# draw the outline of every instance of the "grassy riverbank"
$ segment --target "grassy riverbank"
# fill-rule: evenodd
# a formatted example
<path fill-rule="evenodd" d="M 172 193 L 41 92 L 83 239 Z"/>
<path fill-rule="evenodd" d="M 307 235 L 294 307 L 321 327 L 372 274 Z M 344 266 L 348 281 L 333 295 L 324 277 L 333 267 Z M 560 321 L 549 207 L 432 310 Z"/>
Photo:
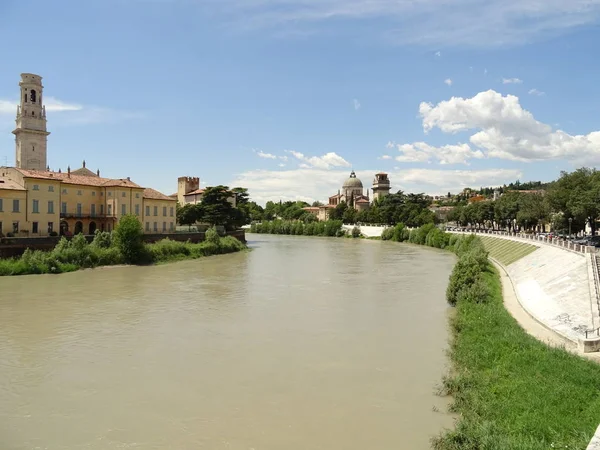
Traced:
<path fill-rule="evenodd" d="M 293 235 L 318 236 L 340 237 L 346 234 L 342 228 L 343 222 L 340 220 L 332 220 L 306 223 L 300 220 L 274 220 L 270 221 L 264 221 L 261 223 L 253 223 L 250 228 L 250 233 Z"/>
<path fill-rule="evenodd" d="M 135 242 L 134 255 L 126 242 L 119 241 L 116 236 L 106 232 L 97 232 L 92 242 L 88 244 L 83 235 L 76 236 L 70 241 L 64 238 L 60 240 L 57 246 L 49 252 L 27 250 L 20 258 L 0 259 L 0 276 L 50 273 L 54 274 L 75 271 L 80 269 L 123 264 L 135 264 L 146 265 L 235 252 L 246 249 L 245 244 L 230 236 L 220 238 L 215 230 L 210 229 L 206 233 L 206 241 L 196 244 L 185 242 L 181 242 L 165 239 L 153 244 L 144 244 L 140 242 Z"/>
<path fill-rule="evenodd" d="M 522 329 L 504 307 L 499 274 L 487 260 L 487 252 L 479 237 L 449 235 L 428 225 L 409 232 L 400 225 L 384 234 L 383 239 L 413 242 L 454 251 L 459 259 L 452 273 L 447 291 L 448 301 L 457 307 L 451 321 L 452 340 L 449 354 L 453 365 L 451 373 L 444 379 L 442 393 L 453 396 L 451 410 L 459 415 L 456 427 L 433 439 L 432 444 L 435 450 L 536 450 L 556 448 L 585 449 L 600 420 L 600 366 L 563 350 L 549 347 L 530 336 Z"/>

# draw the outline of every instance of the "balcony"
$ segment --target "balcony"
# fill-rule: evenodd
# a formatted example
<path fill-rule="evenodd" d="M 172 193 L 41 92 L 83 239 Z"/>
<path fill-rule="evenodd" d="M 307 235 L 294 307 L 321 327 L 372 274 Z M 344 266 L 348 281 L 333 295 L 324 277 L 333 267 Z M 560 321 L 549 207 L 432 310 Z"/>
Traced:
<path fill-rule="evenodd" d="M 113 214 L 100 214 L 96 213 L 76 212 L 69 212 L 61 211 L 60 216 L 61 220 L 62 218 L 69 219 L 67 218 L 90 219 L 114 219 L 117 217 Z"/>

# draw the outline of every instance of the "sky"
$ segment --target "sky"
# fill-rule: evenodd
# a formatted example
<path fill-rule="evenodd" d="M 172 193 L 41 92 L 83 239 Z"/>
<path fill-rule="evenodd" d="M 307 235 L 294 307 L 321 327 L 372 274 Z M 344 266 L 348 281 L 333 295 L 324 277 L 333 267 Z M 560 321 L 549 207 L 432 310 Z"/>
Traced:
<path fill-rule="evenodd" d="M 95 3 L 76 0 L 1 0 L 0 5 L 0 41 L 4 42 L 0 75 L 0 165 L 15 165 L 14 124 L 21 72 L 42 75 L 48 122 L 48 162 L 52 170 L 81 167 L 82 161 L 105 177 L 130 178 L 139 184 L 170 194 L 176 192 L 178 176 L 198 176 L 204 186 L 221 184 L 248 187 L 251 198 L 260 203 L 283 200 L 323 201 L 337 192 L 352 169 L 369 189 L 376 172 L 388 172 L 393 190 L 438 194 L 520 181 L 557 179 L 561 171 L 600 164 L 600 0 L 104 0 Z"/>

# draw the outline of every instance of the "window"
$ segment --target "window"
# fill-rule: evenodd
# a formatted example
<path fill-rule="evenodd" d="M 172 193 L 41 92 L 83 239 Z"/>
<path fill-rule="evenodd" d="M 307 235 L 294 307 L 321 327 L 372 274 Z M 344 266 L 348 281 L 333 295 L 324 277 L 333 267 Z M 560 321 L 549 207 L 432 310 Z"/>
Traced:
<path fill-rule="evenodd" d="M 121 206 L 121 213 L 122 215 L 126 215 L 126 206 L 127 205 L 123 204 Z"/>
<path fill-rule="evenodd" d="M 112 206 L 110 203 L 108 206 L 108 215 L 111 216 L 112 214 Z"/>
<path fill-rule="evenodd" d="M 0 212 L 3 212 L 3 199 L 0 198 Z"/>
<path fill-rule="evenodd" d="M 38 222 L 33 222 L 32 225 L 32 232 L 33 234 L 37 234 L 38 232 Z"/>
<path fill-rule="evenodd" d="M 36 95 L 36 91 L 33 89 L 31 89 L 30 92 L 30 100 L 32 103 L 36 103 L 37 99 Z"/>
<path fill-rule="evenodd" d="M 150 206 L 146 206 L 146 216 L 150 216 Z"/>
<path fill-rule="evenodd" d="M 171 222 L 169 224 L 169 230 L 172 231 L 173 231 L 174 224 L 175 223 Z"/>
<path fill-rule="evenodd" d="M 77 203 L 76 209 L 78 217 L 79 216 L 82 214 L 82 205 L 81 203 Z"/>
<path fill-rule="evenodd" d="M 135 206 L 135 215 L 138 216 L 139 216 L 140 212 L 140 206 L 141 205 L 137 204 Z"/>
<path fill-rule="evenodd" d="M 54 230 L 53 226 L 53 222 L 48 222 L 48 232 L 49 234 L 53 232 Z"/>
<path fill-rule="evenodd" d="M 112 196 L 112 192 L 109 191 L 108 194 L 108 196 Z"/>
<path fill-rule="evenodd" d="M 32 212 L 35 213 L 39 213 L 39 201 L 37 200 L 33 200 Z"/>
<path fill-rule="evenodd" d="M 100 215 L 103 215 L 104 213 L 104 206 L 102 203 L 100 206 Z"/>
<path fill-rule="evenodd" d="M 0 222 L 0 235 L 2 235 L 3 231 L 3 225 L 1 220 Z"/>
<path fill-rule="evenodd" d="M 54 202 L 52 201 L 48 201 L 48 214 L 54 214 Z"/>
<path fill-rule="evenodd" d="M 78 190 L 77 193 L 78 196 L 81 196 L 82 195 L 82 191 L 80 190 Z"/>
<path fill-rule="evenodd" d="M 145 230 L 149 232 L 150 230 L 150 222 L 146 222 L 145 225 Z"/>
<path fill-rule="evenodd" d="M 18 233 L 19 227 L 19 222 L 17 221 L 13 221 L 13 233 Z"/>
<path fill-rule="evenodd" d="M 62 194 L 67 194 L 67 192 L 68 192 L 66 188 L 63 188 L 62 190 Z"/>
<path fill-rule="evenodd" d="M 167 208 L 165 205 L 163 208 L 163 216 L 166 217 L 167 215 Z"/>
<path fill-rule="evenodd" d="M 66 214 L 67 212 L 67 204 L 66 202 L 62 202 L 61 205 L 61 212 L 62 214 Z"/>
<path fill-rule="evenodd" d="M 122 192 L 122 197 L 126 197 L 126 192 Z"/>
<path fill-rule="evenodd" d="M 48 192 L 54 192 L 54 186 L 50 185 L 49 187 L 48 185 Z"/>
<path fill-rule="evenodd" d="M 157 232 L 158 230 L 158 224 L 159 223 L 155 222 L 153 224 L 153 231 Z"/>
<path fill-rule="evenodd" d="M 33 185 L 33 190 L 38 191 L 39 189 L 39 185 Z"/>
<path fill-rule="evenodd" d="M 170 216 L 173 217 L 174 215 L 174 208 L 172 207 L 170 207 Z"/>
<path fill-rule="evenodd" d="M 164 222 L 163 223 L 162 231 L 165 232 L 166 232 L 167 228 L 167 224 L 168 223 Z"/>
<path fill-rule="evenodd" d="M 91 216 L 94 217 L 95 217 L 96 213 L 96 206 L 97 205 L 93 204 L 91 206 Z"/>
<path fill-rule="evenodd" d="M 135 197 L 139 199 L 139 192 L 138 194 L 137 192 Z"/>
<path fill-rule="evenodd" d="M 104 196 L 104 192 L 100 192 L 100 196 Z"/>
<path fill-rule="evenodd" d="M 96 192 L 94 191 L 92 191 L 92 196 L 96 196 Z"/>
<path fill-rule="evenodd" d="M 13 212 L 20 212 L 20 203 L 18 199 L 14 199 L 13 202 Z"/>
<path fill-rule="evenodd" d="M 152 215 L 157 216 L 158 214 L 158 207 L 156 206 L 154 206 L 154 214 Z"/>

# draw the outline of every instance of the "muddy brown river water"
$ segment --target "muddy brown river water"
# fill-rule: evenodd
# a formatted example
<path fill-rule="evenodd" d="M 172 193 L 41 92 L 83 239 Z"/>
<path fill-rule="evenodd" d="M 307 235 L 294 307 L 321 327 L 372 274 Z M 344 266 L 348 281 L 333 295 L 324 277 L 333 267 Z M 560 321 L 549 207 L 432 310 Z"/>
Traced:
<path fill-rule="evenodd" d="M 316 450 L 428 450 L 430 438 L 453 424 L 445 412 L 447 402 L 434 394 L 447 366 L 448 312 L 444 294 L 454 259 L 450 253 L 386 242 L 344 239 L 251 235 L 247 236 L 254 251 L 157 266 L 105 268 L 67 274 L 0 278 L 0 449 L 97 450 L 103 449 Z"/>

